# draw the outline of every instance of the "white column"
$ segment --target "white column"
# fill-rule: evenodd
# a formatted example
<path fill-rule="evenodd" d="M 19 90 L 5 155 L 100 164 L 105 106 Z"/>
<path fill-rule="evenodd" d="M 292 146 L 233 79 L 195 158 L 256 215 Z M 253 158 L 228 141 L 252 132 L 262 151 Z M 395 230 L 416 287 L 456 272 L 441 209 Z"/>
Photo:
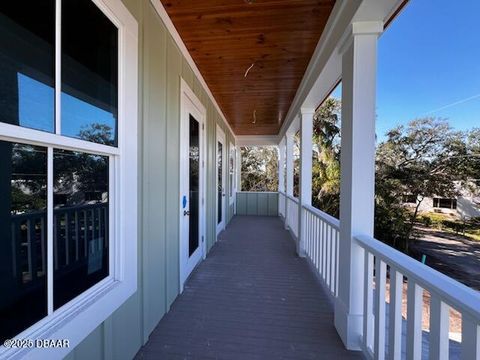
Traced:
<path fill-rule="evenodd" d="M 236 177 L 237 175 L 236 188 L 237 192 L 240 192 L 242 188 L 241 187 L 241 173 L 242 163 L 241 148 L 240 146 L 236 146 Z"/>
<path fill-rule="evenodd" d="M 292 132 L 287 131 L 285 136 L 286 158 L 286 195 L 293 197 L 294 168 L 293 157 L 294 135 Z M 288 221 L 289 217 L 288 212 L 288 205 L 289 201 L 286 196 L 285 205 L 285 228 L 288 229 L 289 227 Z"/>
<path fill-rule="evenodd" d="M 339 283 L 338 296 L 335 302 L 335 326 L 346 347 L 352 350 L 360 350 L 360 338 L 362 334 L 364 289 L 364 250 L 352 239 L 359 234 L 373 235 L 374 215 L 375 138 L 375 119 L 377 56 L 377 39 L 383 28 L 382 22 L 359 22 L 352 25 L 351 32 L 341 48 L 342 58 L 342 105 L 340 215 L 339 272 Z"/>
<path fill-rule="evenodd" d="M 285 192 L 285 178 L 284 174 L 285 168 L 284 170 L 285 162 L 285 139 L 283 138 L 280 142 L 278 146 L 278 150 L 279 154 L 278 159 L 278 191 L 281 192 Z"/>
<path fill-rule="evenodd" d="M 285 136 L 286 140 L 286 194 L 293 197 L 294 170 L 293 154 L 294 142 L 294 134 L 288 131 Z"/>
<path fill-rule="evenodd" d="M 312 189 L 312 148 L 313 126 L 313 117 L 316 109 L 305 109 L 301 108 L 300 127 L 300 154 L 299 203 L 299 222 L 298 226 L 299 232 L 299 240 L 297 244 L 297 254 L 301 257 L 305 257 L 305 223 L 303 213 L 303 205 L 311 205 Z"/>

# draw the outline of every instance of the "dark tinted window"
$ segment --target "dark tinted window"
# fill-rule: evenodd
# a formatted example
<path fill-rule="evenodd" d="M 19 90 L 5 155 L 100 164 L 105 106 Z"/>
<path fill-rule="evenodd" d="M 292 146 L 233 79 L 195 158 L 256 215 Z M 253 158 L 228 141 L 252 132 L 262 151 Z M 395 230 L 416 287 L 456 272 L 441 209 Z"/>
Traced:
<path fill-rule="evenodd" d="M 16 335 L 47 315 L 47 239 L 46 216 L 47 186 L 47 152 L 45 148 L 0 141 L 0 338 L 1 342 Z"/>
<path fill-rule="evenodd" d="M 108 157 L 61 150 L 54 150 L 54 308 L 56 309 L 74 298 L 108 275 L 108 246 L 108 182 L 109 172 Z"/>
<path fill-rule="evenodd" d="M 62 2 L 62 104 L 61 134 L 79 138 L 98 143 L 117 146 L 118 72 L 118 30 L 91 0 L 69 0 Z"/>
<path fill-rule="evenodd" d="M 0 1 L 0 122 L 52 132 L 54 131 L 54 88 L 55 44 L 55 0 L 44 0 L 40 1 Z"/>
<path fill-rule="evenodd" d="M 199 246 L 199 205 L 200 201 L 199 197 L 200 165 L 199 129 L 199 123 L 194 117 L 190 115 L 189 154 L 189 209 L 190 213 L 189 218 L 189 255 L 192 255 Z"/>
<path fill-rule="evenodd" d="M 218 170 L 217 179 L 217 224 L 221 224 L 223 217 L 222 210 L 223 188 L 223 151 L 223 144 L 220 142 L 218 142 L 217 147 L 217 166 Z"/>

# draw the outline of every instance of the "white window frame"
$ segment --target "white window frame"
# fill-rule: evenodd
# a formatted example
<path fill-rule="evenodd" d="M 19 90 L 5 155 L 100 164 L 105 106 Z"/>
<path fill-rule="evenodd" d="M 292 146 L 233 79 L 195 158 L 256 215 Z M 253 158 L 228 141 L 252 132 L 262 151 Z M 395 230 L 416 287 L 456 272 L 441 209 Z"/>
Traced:
<path fill-rule="evenodd" d="M 234 201 L 236 190 L 236 176 L 235 172 L 236 166 L 236 149 L 232 142 L 229 142 L 229 161 L 228 165 L 229 165 L 228 171 L 229 177 L 229 203 L 231 207 L 234 203 Z M 230 169 L 230 162 L 232 158 L 233 160 L 233 169 Z M 230 193 L 230 186 L 232 191 Z"/>
<path fill-rule="evenodd" d="M 56 133 L 49 133 L 0 122 L 0 140 L 48 147 L 47 155 L 49 164 L 48 189 L 52 195 L 53 181 L 53 148 L 70 150 L 109 156 L 109 169 L 110 173 L 109 194 L 110 221 L 109 258 L 110 269 L 109 276 L 58 309 L 53 311 L 53 226 L 48 226 L 48 251 L 47 260 L 49 264 L 47 281 L 48 285 L 48 315 L 15 337 L 15 339 L 68 339 L 69 348 L 7 348 L 0 345 L 0 358 L 20 357 L 27 356 L 31 359 L 50 359 L 63 358 L 70 352 L 130 297 L 137 291 L 137 211 L 137 186 L 138 80 L 138 24 L 120 0 L 91 0 L 118 28 L 118 147 L 113 147 L 59 135 L 60 126 L 56 126 Z M 61 0 L 56 0 L 56 48 L 55 52 L 56 86 L 55 90 L 56 104 L 56 122 L 60 117 L 61 74 L 60 43 L 61 25 L 59 19 Z M 53 199 L 49 196 L 47 208 L 48 224 L 53 223 Z"/>
<path fill-rule="evenodd" d="M 203 104 L 183 78 L 180 78 L 181 89 L 180 110 L 180 138 L 179 151 L 181 155 L 180 160 L 179 175 L 180 181 L 179 204 L 183 203 L 184 190 L 187 188 L 189 177 L 185 170 L 189 159 L 185 150 L 189 143 L 189 137 L 187 132 L 189 125 L 189 115 L 194 114 L 190 111 L 194 109 L 199 113 L 194 116 L 200 127 L 199 131 L 200 164 L 201 170 L 199 180 L 199 222 L 200 226 L 199 233 L 199 249 L 201 249 L 201 254 L 200 259 L 193 259 L 190 261 L 193 254 L 187 259 L 188 253 L 188 244 L 184 242 L 185 230 L 183 221 L 184 215 L 182 206 L 179 207 L 179 266 L 179 281 L 180 293 L 183 292 L 185 282 L 197 264 L 206 258 L 206 231 L 207 227 L 206 216 L 206 193 L 207 173 L 205 165 L 207 148 L 206 125 L 207 110 Z"/>

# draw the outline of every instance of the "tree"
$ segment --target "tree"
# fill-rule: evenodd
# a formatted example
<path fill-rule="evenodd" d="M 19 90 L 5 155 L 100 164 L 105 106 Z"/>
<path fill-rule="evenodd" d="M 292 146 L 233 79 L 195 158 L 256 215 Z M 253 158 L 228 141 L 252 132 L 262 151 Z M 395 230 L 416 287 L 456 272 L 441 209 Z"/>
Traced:
<path fill-rule="evenodd" d="M 317 110 L 314 116 L 313 125 L 313 150 L 312 173 L 312 202 L 314 206 L 335 217 L 339 217 L 340 197 L 340 123 L 341 101 L 334 98 L 328 98 Z"/>
<path fill-rule="evenodd" d="M 242 161 L 241 168 L 241 179 L 242 191 L 278 191 L 278 155 L 275 147 L 242 147 L 241 150 Z"/>
<path fill-rule="evenodd" d="M 406 127 L 402 125 L 391 130 L 386 134 L 387 139 L 378 145 L 376 164 L 376 236 L 384 241 L 392 241 L 394 245 L 400 237 L 403 241 L 403 250 L 408 253 L 410 241 L 421 203 L 425 197 L 454 197 L 458 195 L 456 181 L 466 181 L 466 148 L 464 138 L 464 133 L 453 131 L 446 120 L 433 118 L 424 118 L 411 121 Z M 404 195 L 411 195 L 417 199 L 416 205 L 413 211 L 409 213 L 403 208 L 402 199 Z"/>

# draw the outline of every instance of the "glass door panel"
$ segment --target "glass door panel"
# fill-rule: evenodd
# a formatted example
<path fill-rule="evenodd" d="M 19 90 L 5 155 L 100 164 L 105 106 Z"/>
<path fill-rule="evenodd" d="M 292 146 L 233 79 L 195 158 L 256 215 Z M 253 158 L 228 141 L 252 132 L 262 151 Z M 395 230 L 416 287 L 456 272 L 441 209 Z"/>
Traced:
<path fill-rule="evenodd" d="M 218 211 L 217 218 L 217 224 L 221 224 L 223 217 L 223 211 L 222 207 L 223 199 L 223 163 L 223 144 L 220 142 L 218 142 L 217 151 L 218 151 L 217 156 L 218 165 L 217 167 L 218 171 L 217 192 L 217 203 L 218 201 L 217 207 Z"/>
<path fill-rule="evenodd" d="M 189 117 L 189 129 L 190 127 L 189 136 L 189 210 L 190 214 L 189 219 L 189 257 L 193 254 L 199 246 L 199 201 L 200 157 L 199 134 L 199 123 L 191 114 Z"/>

